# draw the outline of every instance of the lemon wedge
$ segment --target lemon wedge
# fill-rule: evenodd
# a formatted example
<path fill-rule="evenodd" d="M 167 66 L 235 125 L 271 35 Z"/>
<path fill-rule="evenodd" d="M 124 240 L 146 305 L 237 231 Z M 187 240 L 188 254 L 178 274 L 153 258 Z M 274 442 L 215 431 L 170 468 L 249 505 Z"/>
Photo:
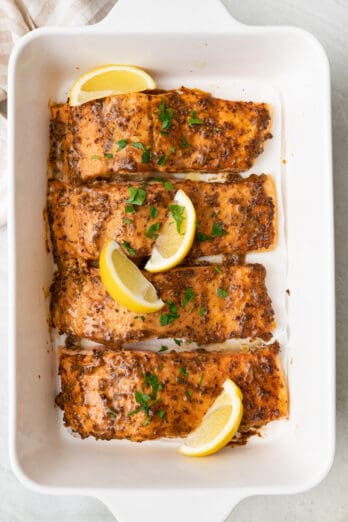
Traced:
<path fill-rule="evenodd" d="M 156 83 L 150 75 L 140 68 L 128 65 L 109 64 L 94 68 L 79 77 L 73 84 L 69 92 L 69 104 L 72 106 L 78 106 L 88 101 L 97 99 L 116 94 L 135 92 L 156 88 Z"/>
<path fill-rule="evenodd" d="M 165 271 L 171 269 L 182 261 L 188 253 L 191 248 L 194 239 L 196 227 L 196 215 L 194 207 L 190 199 L 184 191 L 180 189 L 177 192 L 171 205 L 169 205 L 169 215 L 167 221 L 163 224 L 158 237 L 153 247 L 151 256 L 144 268 L 152 273 Z"/>
<path fill-rule="evenodd" d="M 231 380 L 227 379 L 223 386 L 223 391 L 213 404 L 204 417 L 201 424 L 195 430 L 189 434 L 184 443 L 179 449 L 180 453 L 187 456 L 204 456 L 212 454 L 224 447 L 233 437 L 239 428 L 243 413 L 242 393 L 239 387 Z"/>
<path fill-rule="evenodd" d="M 123 252 L 119 244 L 114 241 L 110 241 L 105 244 L 100 254 L 99 263 L 101 279 L 107 291 L 114 300 L 129 310 L 136 312 L 149 313 L 158 311 L 164 306 L 164 302 L 158 297 L 156 290 L 152 284 L 145 278 L 139 269 Z"/>

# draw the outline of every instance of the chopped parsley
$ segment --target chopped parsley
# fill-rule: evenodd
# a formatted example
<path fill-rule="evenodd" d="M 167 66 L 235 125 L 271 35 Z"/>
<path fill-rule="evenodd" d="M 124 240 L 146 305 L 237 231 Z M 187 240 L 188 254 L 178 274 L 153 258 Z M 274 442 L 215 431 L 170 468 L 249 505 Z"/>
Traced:
<path fill-rule="evenodd" d="M 143 144 L 139 142 L 134 142 L 133 141 L 132 146 L 143 151 L 145 151 L 145 148 Z"/>
<path fill-rule="evenodd" d="M 187 140 L 185 136 L 181 136 L 181 146 L 182 148 L 186 148 L 190 146 L 190 145 Z"/>
<path fill-rule="evenodd" d="M 204 308 L 200 308 L 199 311 L 199 315 L 200 317 L 204 316 L 207 310 Z"/>
<path fill-rule="evenodd" d="M 206 233 L 198 231 L 196 235 L 197 241 L 200 242 L 208 241 L 212 240 L 216 237 L 219 237 L 227 234 L 228 233 L 224 230 L 223 225 L 221 222 L 214 222 L 212 226 L 211 234 L 207 235 Z"/>
<path fill-rule="evenodd" d="M 163 154 L 158 160 L 158 162 L 157 160 L 158 165 L 162 166 L 165 165 L 167 159 L 167 155 Z"/>
<path fill-rule="evenodd" d="M 128 413 L 128 416 L 132 416 L 142 411 L 145 413 L 146 418 L 142 426 L 148 425 L 151 420 L 150 410 L 151 406 L 158 402 L 157 395 L 158 391 L 162 390 L 163 386 L 158 380 L 158 378 L 155 374 L 149 373 L 144 373 L 144 383 L 142 387 L 143 391 L 135 390 L 135 399 L 139 406 L 134 410 Z M 144 393 L 144 389 L 147 387 L 151 387 L 151 393 Z"/>
<path fill-rule="evenodd" d="M 179 368 L 179 372 L 183 377 L 187 378 L 189 375 L 187 371 L 184 367 L 180 366 Z"/>
<path fill-rule="evenodd" d="M 135 213 L 136 211 L 133 205 L 126 205 L 125 210 L 126 213 Z"/>
<path fill-rule="evenodd" d="M 168 131 L 172 124 L 173 116 L 173 109 L 169 107 L 167 109 L 165 99 L 162 99 L 161 103 L 159 107 L 158 118 L 159 120 L 162 124 L 162 128 L 164 131 Z"/>
<path fill-rule="evenodd" d="M 200 125 L 204 124 L 204 121 L 196 116 L 196 111 L 192 110 L 190 115 L 189 124 L 190 125 Z"/>
<path fill-rule="evenodd" d="M 146 147 L 146 149 L 142 154 L 142 163 L 146 163 L 145 164 L 150 162 L 151 156 L 150 147 Z"/>
<path fill-rule="evenodd" d="M 191 286 L 185 290 L 184 295 L 181 301 L 181 306 L 183 309 L 187 305 L 189 301 L 194 300 L 195 295 Z"/>
<path fill-rule="evenodd" d="M 192 394 L 192 391 L 190 390 L 186 390 L 185 392 L 185 396 L 186 395 L 188 399 L 191 398 Z"/>
<path fill-rule="evenodd" d="M 169 301 L 168 303 L 169 311 L 167 314 L 161 314 L 160 317 L 160 324 L 161 326 L 165 326 L 173 323 L 174 321 L 180 317 L 178 313 L 178 311 L 177 307 L 173 301 Z"/>
<path fill-rule="evenodd" d="M 142 316 L 134 316 L 134 319 L 136 319 L 140 318 L 144 323 L 145 319 L 145 316 L 141 315 Z"/>
<path fill-rule="evenodd" d="M 158 214 L 158 211 L 156 207 L 152 206 L 150 206 L 150 214 L 151 218 L 156 218 Z"/>
<path fill-rule="evenodd" d="M 155 223 L 149 227 L 145 235 L 147 235 L 145 236 L 152 239 L 156 239 L 158 236 L 158 232 L 160 228 L 160 223 Z"/>
<path fill-rule="evenodd" d="M 204 378 L 204 374 L 201 374 L 200 379 L 198 385 L 201 386 L 203 382 Z"/>
<path fill-rule="evenodd" d="M 111 159 L 112 157 L 113 159 L 113 154 L 111 153 L 104 153 L 104 157 L 107 158 Z"/>
<path fill-rule="evenodd" d="M 222 298 L 226 298 L 228 295 L 228 291 L 223 289 L 219 287 L 217 290 L 217 293 L 218 297 Z"/>
<path fill-rule="evenodd" d="M 163 352 L 168 350 L 168 347 L 164 345 L 162 345 L 159 351 L 159 352 Z"/>
<path fill-rule="evenodd" d="M 146 192 L 143 188 L 129 187 L 128 188 L 130 196 L 128 200 L 127 199 L 127 203 L 130 203 L 134 205 L 142 205 L 144 202 L 146 198 Z"/>
<path fill-rule="evenodd" d="M 121 151 L 123 149 L 127 146 L 128 140 L 126 139 L 122 139 L 118 141 L 117 142 L 118 148 L 117 152 Z"/>
<path fill-rule="evenodd" d="M 125 218 L 124 221 L 124 223 L 128 225 L 133 224 L 133 221 L 131 219 L 127 218 Z"/>
<path fill-rule="evenodd" d="M 174 339 L 175 344 L 179 346 L 181 346 L 183 342 L 183 341 L 178 339 Z"/>
<path fill-rule="evenodd" d="M 92 154 L 91 159 L 97 160 L 99 160 L 102 158 L 98 155 L 93 155 Z"/>
<path fill-rule="evenodd" d="M 114 418 L 116 418 L 116 414 L 114 410 L 112 408 L 108 408 L 107 411 L 107 413 L 108 417 L 116 419 Z"/>
<path fill-rule="evenodd" d="M 132 256 L 134 256 L 136 255 L 136 251 L 130 246 L 128 242 L 124 241 L 122 243 L 123 248 Z"/>
<path fill-rule="evenodd" d="M 223 273 L 222 272 L 221 268 L 216 265 L 214 265 L 214 267 L 215 271 L 219 274 Z"/>
<path fill-rule="evenodd" d="M 166 413 L 165 411 L 161 410 L 157 413 L 157 414 L 160 419 L 163 419 L 165 417 Z"/>
<path fill-rule="evenodd" d="M 173 185 L 169 182 L 168 181 L 164 181 L 164 183 L 163 183 L 166 190 L 170 191 L 174 190 L 174 189 Z"/>
<path fill-rule="evenodd" d="M 172 146 L 170 150 L 170 152 L 174 154 L 176 151 L 176 147 Z"/>
<path fill-rule="evenodd" d="M 181 232 L 181 226 L 183 222 L 184 222 L 186 218 L 184 216 L 185 207 L 175 204 L 171 204 L 173 205 L 169 205 L 169 210 L 176 224 L 176 228 L 178 233 L 180 234 Z"/>

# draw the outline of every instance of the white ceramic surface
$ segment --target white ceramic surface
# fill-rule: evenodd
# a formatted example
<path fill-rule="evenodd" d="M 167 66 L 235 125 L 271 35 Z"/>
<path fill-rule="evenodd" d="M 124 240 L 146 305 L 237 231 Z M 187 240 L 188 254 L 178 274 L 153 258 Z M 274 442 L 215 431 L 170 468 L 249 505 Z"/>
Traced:
<path fill-rule="evenodd" d="M 179 16 L 189 2 L 177 1 L 173 10 L 163 2 L 151 2 L 151 10 L 141 1 L 133 0 L 134 12 L 122 0 L 105 23 L 92 28 L 69 30 L 46 29 L 32 34 L 21 42 L 11 62 L 9 113 L 11 120 L 10 169 L 14 176 L 11 191 L 14 198 L 10 224 L 10 267 L 16 267 L 10 274 L 10 362 L 11 368 L 10 439 L 12 463 L 17 474 L 27 485 L 46 492 L 78 493 L 96 496 L 106 502 L 121 521 L 134 521 L 150 512 L 152 521 L 163 520 L 163 508 L 169 520 L 220 520 L 226 516 L 233 505 L 246 496 L 258 493 L 283 493 L 303 490 L 320 481 L 330 467 L 334 449 L 334 322 L 329 75 L 326 57 L 318 43 L 304 31 L 288 28 L 254 28 L 241 25 L 228 18 L 220 6 L 211 0 L 202 4 L 189 0 L 195 16 L 195 25 L 189 16 Z M 281 96 L 283 115 L 283 152 L 287 157 L 285 193 L 289 260 L 288 285 L 291 291 L 289 303 L 289 345 L 293 363 L 290 368 L 291 416 L 282 435 L 201 461 L 178 459 L 171 445 L 152 443 L 139 446 L 126 443 L 108 444 L 66 439 L 58 428 L 59 415 L 52 406 L 55 387 L 53 355 L 49 349 L 43 288 L 47 288 L 51 277 L 51 261 L 44 251 L 42 214 L 45 198 L 48 114 L 45 99 L 58 96 L 60 88 L 69 84 L 77 66 L 87 68 L 99 62 L 114 61 L 136 63 L 154 71 L 160 83 L 179 84 L 189 77 L 191 83 L 228 82 L 231 76 L 265 82 L 273 86 Z M 316 370 L 308 380 L 308 370 L 315 359 Z M 316 204 L 308 203 L 308 193 Z M 38 85 L 42 96 L 37 98 Z"/>

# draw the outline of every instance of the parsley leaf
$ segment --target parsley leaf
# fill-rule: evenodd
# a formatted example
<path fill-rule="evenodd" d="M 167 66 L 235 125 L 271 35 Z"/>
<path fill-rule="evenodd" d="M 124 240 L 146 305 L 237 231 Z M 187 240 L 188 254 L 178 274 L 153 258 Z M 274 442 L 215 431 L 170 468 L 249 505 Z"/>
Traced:
<path fill-rule="evenodd" d="M 187 371 L 184 367 L 180 366 L 179 368 L 179 372 L 183 377 L 187 378 L 189 375 Z"/>
<path fill-rule="evenodd" d="M 124 221 L 124 223 L 128 225 L 133 224 L 133 221 L 131 219 L 127 218 L 125 218 Z"/>
<path fill-rule="evenodd" d="M 97 160 L 99 160 L 102 158 L 98 155 L 93 155 L 92 154 L 91 159 Z"/>
<path fill-rule="evenodd" d="M 200 308 L 199 311 L 199 315 L 200 317 L 204 316 L 207 310 L 204 308 Z"/>
<path fill-rule="evenodd" d="M 166 190 L 170 191 L 174 190 L 174 189 L 173 185 L 169 182 L 168 181 L 164 181 L 164 183 L 163 183 Z"/>
<path fill-rule="evenodd" d="M 116 418 L 116 414 L 114 410 L 112 408 L 108 408 L 107 411 L 107 413 L 108 417 L 116 419 L 114 418 Z"/>
<path fill-rule="evenodd" d="M 125 210 L 126 213 L 135 213 L 136 211 L 133 205 L 126 205 Z"/>
<path fill-rule="evenodd" d="M 218 297 L 222 298 L 226 298 L 228 295 L 228 291 L 223 289 L 219 287 L 217 290 L 217 293 Z"/>
<path fill-rule="evenodd" d="M 149 147 L 142 153 L 142 163 L 144 163 L 145 164 L 150 162 L 151 154 Z"/>
<path fill-rule="evenodd" d="M 160 324 L 161 326 L 165 326 L 171 324 L 177 319 L 180 317 L 178 313 L 178 311 L 177 307 L 173 301 L 169 301 L 168 303 L 169 309 L 169 313 L 160 315 Z"/>
<path fill-rule="evenodd" d="M 190 390 L 186 390 L 185 392 L 185 396 L 186 395 L 188 399 L 191 398 L 192 394 L 192 391 Z"/>
<path fill-rule="evenodd" d="M 181 146 L 182 148 L 186 148 L 190 146 L 190 145 L 187 141 L 186 137 L 185 136 L 181 136 Z"/>
<path fill-rule="evenodd" d="M 156 207 L 152 206 L 150 206 L 150 214 L 151 218 L 153 218 L 157 217 L 158 213 L 158 211 Z"/>
<path fill-rule="evenodd" d="M 127 146 L 128 140 L 126 139 L 122 139 L 118 141 L 117 142 L 118 148 L 117 152 L 118 152 L 123 149 Z"/>
<path fill-rule="evenodd" d="M 215 265 L 214 267 L 215 271 L 219 274 L 223 273 L 222 272 L 221 268 Z"/>
<path fill-rule="evenodd" d="M 196 111 L 192 110 L 190 115 L 189 124 L 190 125 L 199 125 L 204 124 L 204 121 L 196 116 Z"/>
<path fill-rule="evenodd" d="M 104 157 L 107 158 L 111 159 L 112 157 L 113 159 L 113 154 L 109 153 L 104 153 Z"/>
<path fill-rule="evenodd" d="M 223 225 L 221 222 L 214 222 L 212 226 L 211 234 L 210 235 L 204 234 L 206 233 L 197 231 L 196 238 L 198 242 L 201 242 L 213 240 L 215 237 L 219 237 L 227 234 L 228 233 L 224 230 Z"/>
<path fill-rule="evenodd" d="M 132 146 L 143 151 L 145 151 L 145 148 L 142 143 L 138 142 L 134 142 L 133 141 Z"/>
<path fill-rule="evenodd" d="M 141 188 L 132 187 L 128 187 L 129 192 L 130 196 L 128 200 L 127 199 L 127 203 L 130 203 L 134 205 L 142 205 L 144 202 L 146 198 L 146 190 L 145 190 Z"/>
<path fill-rule="evenodd" d="M 162 410 L 159 410 L 157 414 L 159 418 L 163 419 L 166 414 L 166 412 Z"/>
<path fill-rule="evenodd" d="M 130 246 L 128 242 L 124 241 L 122 243 L 123 248 L 132 256 L 134 256 L 136 255 L 136 251 Z"/>
<path fill-rule="evenodd" d="M 182 224 L 185 220 L 186 219 L 183 214 L 184 214 L 185 208 L 182 206 L 175 204 L 171 204 L 173 205 L 169 205 L 169 209 L 172 216 L 176 224 L 176 228 L 178 233 L 180 234 L 181 232 L 181 226 Z"/>
<path fill-rule="evenodd" d="M 158 162 L 157 160 L 158 165 L 162 166 L 166 164 L 165 163 L 167 159 L 167 155 L 163 154 L 158 160 Z"/>
<path fill-rule="evenodd" d="M 168 347 L 163 345 L 162 345 L 159 351 L 159 352 L 163 352 L 168 350 Z"/>
<path fill-rule="evenodd" d="M 198 242 L 202 242 L 207 241 L 212 239 L 212 237 L 202 232 L 198 231 L 197 230 L 196 238 Z"/>
<path fill-rule="evenodd" d="M 154 238 L 155 240 L 158 236 L 157 232 L 159 231 L 160 227 L 160 223 L 155 223 L 149 227 L 145 235 L 149 238 Z"/>
<path fill-rule="evenodd" d="M 183 341 L 178 339 L 174 339 L 175 344 L 179 346 L 181 346 L 183 342 Z"/>
<path fill-rule="evenodd" d="M 159 107 L 158 119 L 162 124 L 162 129 L 167 130 L 171 127 L 173 118 L 173 109 L 171 108 L 167 108 L 166 105 L 165 99 L 162 99 L 161 103 Z"/>
<path fill-rule="evenodd" d="M 170 150 L 171 153 L 175 153 L 176 151 L 176 147 L 172 146 Z"/>
<path fill-rule="evenodd" d="M 198 385 L 201 386 L 203 382 L 204 378 L 204 374 L 201 374 L 200 379 Z"/>
<path fill-rule="evenodd" d="M 189 301 L 194 300 L 195 295 L 191 286 L 185 290 L 184 295 L 181 302 L 181 306 L 183 309 L 187 305 Z"/>

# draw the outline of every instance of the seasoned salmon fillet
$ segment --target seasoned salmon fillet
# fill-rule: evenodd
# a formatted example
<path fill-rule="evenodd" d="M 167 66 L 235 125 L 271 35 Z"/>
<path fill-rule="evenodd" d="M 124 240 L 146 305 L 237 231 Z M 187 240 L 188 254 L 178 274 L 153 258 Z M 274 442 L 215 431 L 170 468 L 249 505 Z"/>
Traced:
<path fill-rule="evenodd" d="M 74 183 L 86 182 L 97 177 L 110 179 L 114 174 L 129 174 L 153 171 L 166 172 L 241 172 L 249 169 L 255 159 L 263 150 L 265 140 L 271 136 L 269 131 L 271 120 L 269 107 L 263 103 L 232 101 L 214 98 L 208 93 L 184 87 L 174 91 L 120 94 L 89 102 L 77 107 L 71 107 L 67 104 L 51 105 L 51 141 L 49 163 L 52 174 Z"/>
<path fill-rule="evenodd" d="M 276 202 L 274 186 L 271 176 L 259 176 L 253 175 L 246 179 L 238 177 L 231 182 L 223 183 L 213 183 L 186 181 L 172 181 L 169 186 L 159 182 L 150 182 L 145 186 L 138 182 L 102 183 L 91 186 L 75 186 L 59 181 L 49 182 L 48 203 L 48 210 L 54 254 L 57 262 L 69 257 L 90 260 L 98 260 L 103 245 L 112 238 L 121 244 L 125 241 L 134 251 L 133 258 L 150 256 L 157 233 L 149 233 L 150 227 L 155 227 L 164 222 L 168 215 L 168 208 L 177 190 L 182 189 L 190 198 L 196 210 L 198 226 L 196 240 L 190 252 L 190 257 L 221 254 L 245 253 L 250 251 L 265 250 L 274 246 L 276 239 Z M 131 190 L 146 190 L 146 196 L 142 205 L 133 205 L 129 203 Z"/>
<path fill-rule="evenodd" d="M 153 274 L 147 272 L 143 273 L 154 285 L 159 295 L 167 305 L 159 312 L 141 315 L 130 311 L 120 305 L 108 295 L 100 279 L 98 268 L 66 267 L 56 274 L 52 288 L 51 315 L 52 323 L 60 332 L 91 339 L 97 342 L 115 345 L 123 342 L 143 340 L 153 338 L 185 338 L 203 344 L 222 342 L 230 338 L 260 337 L 268 340 L 275 325 L 273 308 L 265 286 L 266 269 L 261 264 L 248 264 L 241 266 L 225 265 L 218 273 L 214 266 L 180 267 L 163 273 Z"/>
<path fill-rule="evenodd" d="M 204 415 L 221 392 L 224 381 L 229 377 L 242 389 L 244 411 L 240 431 L 260 426 L 288 415 L 288 398 L 286 384 L 278 356 L 278 343 L 247 352 L 210 352 L 202 351 L 177 353 L 173 352 L 163 354 L 130 350 L 114 351 L 102 349 L 91 352 L 76 352 L 62 348 L 59 353 L 59 371 L 61 379 L 61 392 L 55 401 L 64 410 L 64 423 L 83 437 L 93 436 L 98 439 L 129 439 L 133 441 L 141 441 L 163 437 L 185 437 L 200 424 Z M 148 402 L 141 401 L 143 393 L 151 398 Z"/>

